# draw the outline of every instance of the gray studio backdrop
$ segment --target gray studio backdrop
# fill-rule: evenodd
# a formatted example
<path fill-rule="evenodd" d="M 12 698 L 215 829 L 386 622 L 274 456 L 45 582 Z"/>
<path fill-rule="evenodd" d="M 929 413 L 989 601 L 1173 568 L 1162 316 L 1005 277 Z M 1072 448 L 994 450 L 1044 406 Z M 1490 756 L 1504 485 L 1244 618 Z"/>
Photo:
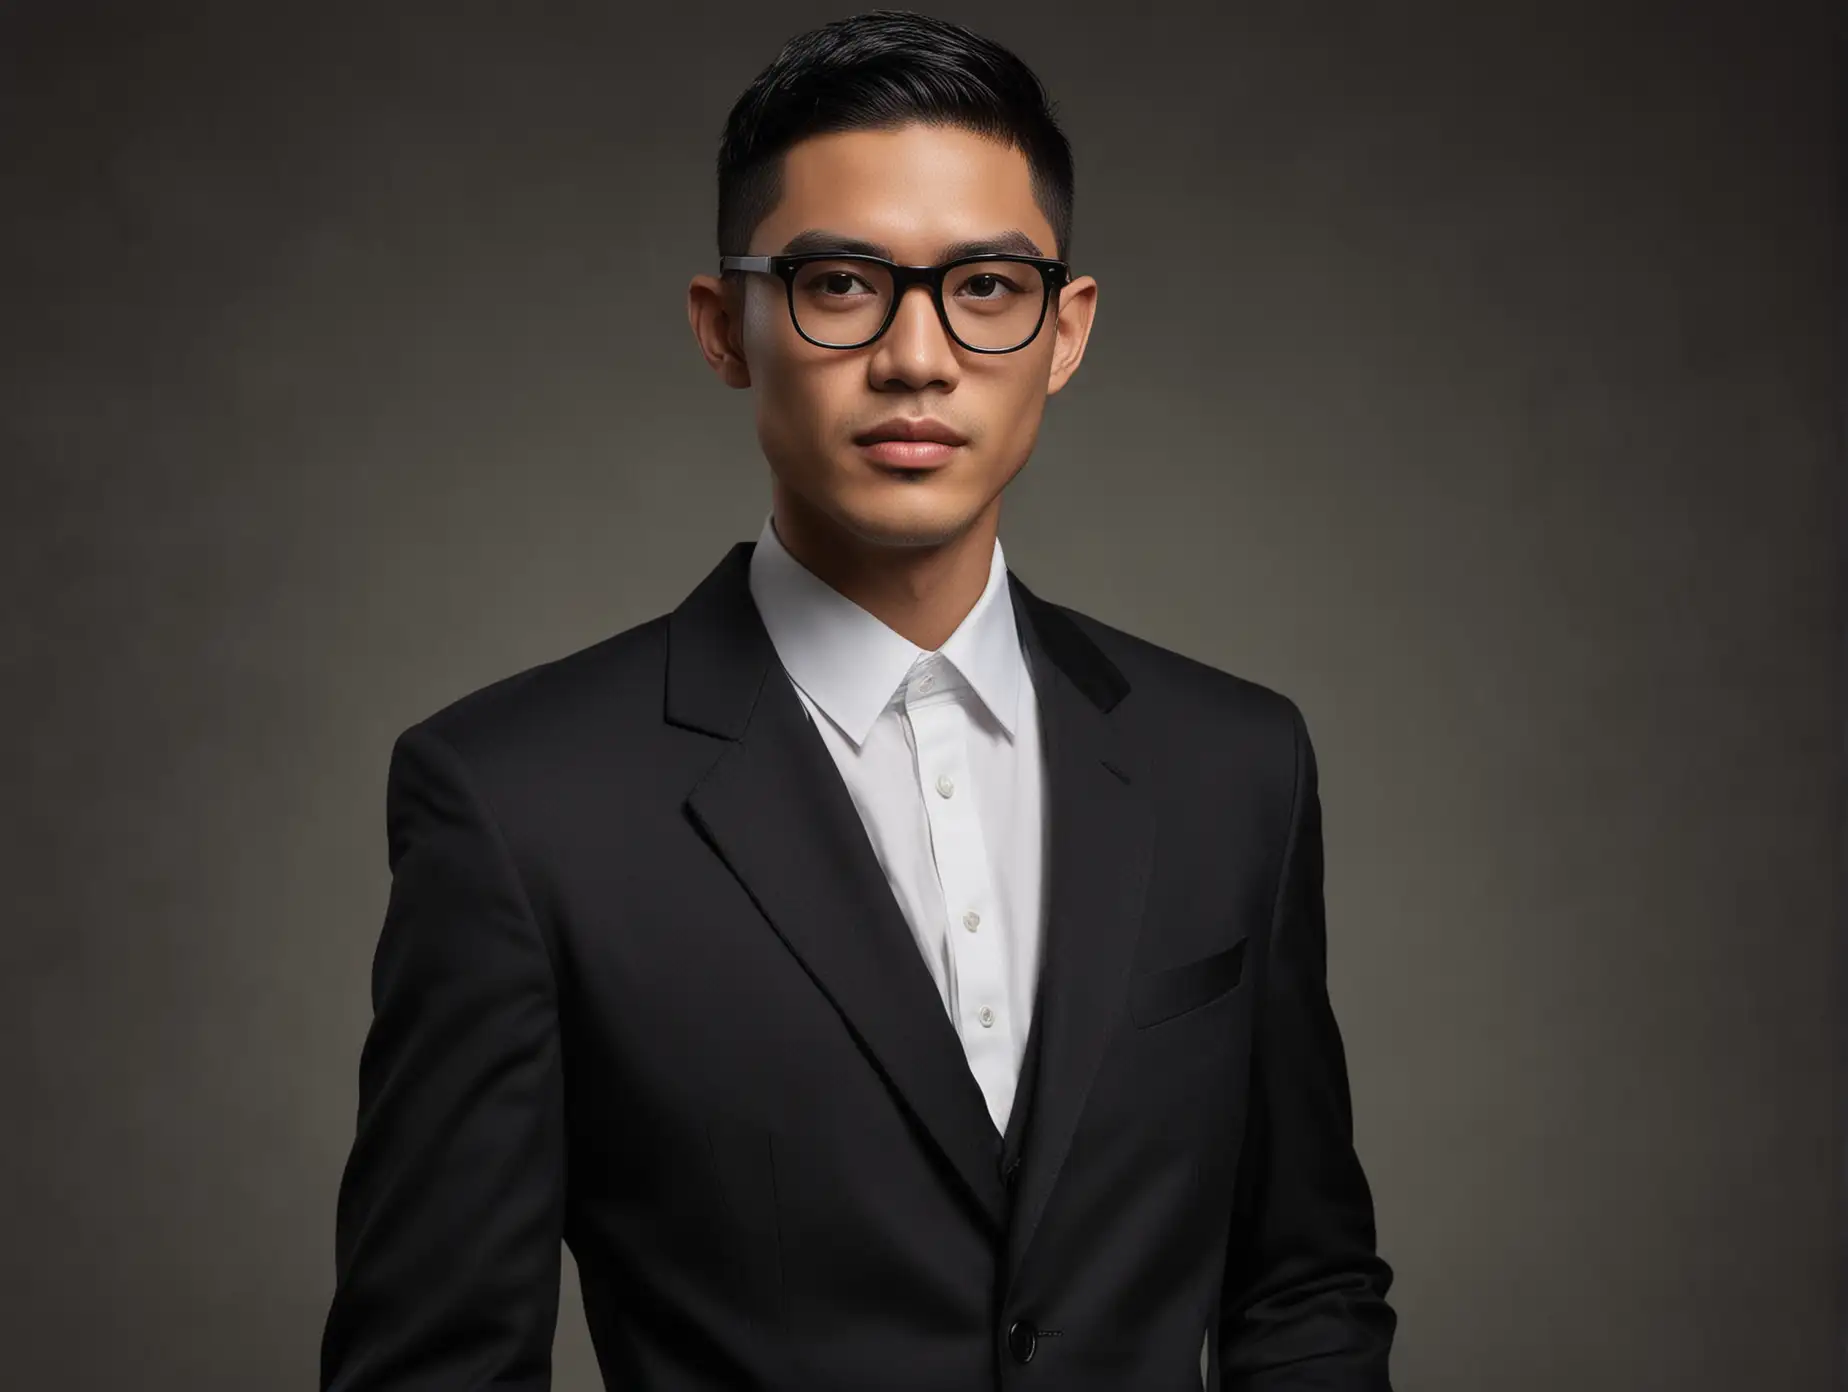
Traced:
<path fill-rule="evenodd" d="M 1020 50 L 1054 89 L 1080 161 L 1075 261 L 1102 282 L 1094 345 L 1003 511 L 1009 559 L 1042 593 L 1296 696 L 1319 743 L 1327 814 L 1331 989 L 1348 1041 L 1357 1123 L 1403 1323 L 1395 1371 L 1401 1392 L 1793 1392 L 1839 1386 L 1843 698 L 1832 6 L 1288 4 L 948 9 Z M 332 1273 L 333 1197 L 353 1126 L 369 963 L 388 887 L 381 797 L 392 736 L 464 691 L 669 609 L 768 506 L 747 400 L 709 377 L 684 325 L 684 281 L 711 264 L 713 146 L 730 101 L 787 35 L 845 11 L 818 7 L 41 5 L 0 9 L 0 561 L 5 567 L 5 1144 L 0 1147 L 6 1382 L 39 1390 L 308 1388 Z M 598 1386 L 570 1277 L 557 1341 L 560 1389 Z"/>

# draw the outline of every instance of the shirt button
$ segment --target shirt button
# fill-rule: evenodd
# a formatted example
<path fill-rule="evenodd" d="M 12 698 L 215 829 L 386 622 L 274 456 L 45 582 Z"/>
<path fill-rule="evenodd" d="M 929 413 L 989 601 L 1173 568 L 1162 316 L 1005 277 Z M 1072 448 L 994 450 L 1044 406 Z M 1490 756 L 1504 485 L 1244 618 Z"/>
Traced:
<path fill-rule="evenodd" d="M 980 921 L 980 916 L 978 912 L 971 910 L 964 913 L 962 919 L 963 925 L 970 931 L 974 931 L 978 928 Z"/>
<path fill-rule="evenodd" d="M 930 691 L 934 685 L 934 677 L 930 675 L 925 675 L 919 679 L 916 684 L 916 688 L 920 693 Z"/>
<path fill-rule="evenodd" d="M 949 775 L 943 774 L 938 777 L 935 785 L 937 790 L 943 797 L 948 798 L 953 794 L 955 785 Z"/>
<path fill-rule="evenodd" d="M 984 1005 L 977 1011 L 977 1018 L 984 1027 L 992 1027 L 995 1019 L 995 1014 L 991 1007 Z"/>

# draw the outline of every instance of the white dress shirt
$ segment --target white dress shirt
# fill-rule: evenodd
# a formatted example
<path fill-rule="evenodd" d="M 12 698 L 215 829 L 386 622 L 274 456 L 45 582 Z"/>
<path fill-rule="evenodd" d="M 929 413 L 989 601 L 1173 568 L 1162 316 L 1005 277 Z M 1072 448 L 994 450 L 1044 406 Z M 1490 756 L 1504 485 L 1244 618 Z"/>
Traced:
<path fill-rule="evenodd" d="M 999 1133 L 1005 1133 L 1030 1027 L 1041 952 L 1044 852 L 1043 765 L 1037 696 L 1018 635 L 1001 544 L 996 538 L 985 590 L 951 636 L 934 652 L 921 649 L 810 572 L 785 549 L 771 517 L 767 516 L 750 564 L 750 589 L 782 665 L 843 776 L 880 864 L 911 929 Z"/>

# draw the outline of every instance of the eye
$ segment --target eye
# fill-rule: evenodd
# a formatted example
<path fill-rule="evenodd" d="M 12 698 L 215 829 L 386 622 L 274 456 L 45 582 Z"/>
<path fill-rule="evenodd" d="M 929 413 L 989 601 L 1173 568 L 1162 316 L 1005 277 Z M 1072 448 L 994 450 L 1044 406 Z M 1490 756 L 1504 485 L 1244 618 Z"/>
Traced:
<path fill-rule="evenodd" d="M 1019 300 L 1029 293 L 1029 287 L 1022 283 L 1019 268 L 1010 263 L 989 262 L 960 268 L 945 289 L 953 288 L 956 299 L 965 304 L 989 307 Z M 1031 292 L 1038 292 L 1035 285 Z"/>
<path fill-rule="evenodd" d="M 810 263 L 800 269 L 795 284 L 798 293 L 816 302 L 838 302 L 850 299 L 863 299 L 881 294 L 876 272 L 861 264 L 836 260 Z"/>

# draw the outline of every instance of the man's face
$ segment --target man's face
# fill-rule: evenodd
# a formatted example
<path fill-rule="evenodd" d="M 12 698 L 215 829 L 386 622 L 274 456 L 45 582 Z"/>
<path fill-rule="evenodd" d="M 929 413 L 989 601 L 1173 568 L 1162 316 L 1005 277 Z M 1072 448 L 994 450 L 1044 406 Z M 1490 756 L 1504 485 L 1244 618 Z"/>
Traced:
<path fill-rule="evenodd" d="M 1047 395 L 1060 389 L 1081 359 L 1095 298 L 1095 282 L 1084 276 L 1049 303 L 1038 336 L 1018 352 L 987 354 L 968 351 L 948 336 L 926 289 L 914 286 L 901 300 L 889 329 L 869 346 L 847 350 L 815 346 L 797 334 L 781 278 L 754 273 L 744 277 L 742 291 L 706 297 L 707 312 L 692 308 L 695 327 L 715 367 L 730 384 L 754 388 L 759 441 L 773 472 L 797 505 L 865 543 L 883 546 L 936 546 L 961 534 L 992 506 L 1033 449 Z M 893 131 L 853 131 L 808 138 L 786 152 L 781 202 L 750 238 L 749 254 L 781 253 L 798 234 L 830 233 L 877 245 L 900 264 L 937 264 L 951 245 L 1024 233 L 1041 255 L 1058 255 L 1051 226 L 1033 199 L 1029 164 L 1018 150 L 963 129 L 912 124 Z M 855 438 L 895 417 L 932 418 L 965 437 L 932 469 L 897 467 Z M 732 359 L 713 352 L 721 338 Z"/>

